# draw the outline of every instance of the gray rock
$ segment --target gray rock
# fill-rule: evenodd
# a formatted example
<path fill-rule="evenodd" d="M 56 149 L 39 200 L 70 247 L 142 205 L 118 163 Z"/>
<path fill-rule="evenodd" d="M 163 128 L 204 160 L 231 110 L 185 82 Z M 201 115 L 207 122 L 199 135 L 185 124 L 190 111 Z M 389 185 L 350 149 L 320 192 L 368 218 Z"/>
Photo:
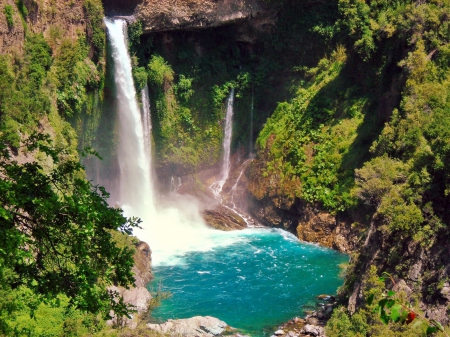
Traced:
<path fill-rule="evenodd" d="M 228 325 L 224 322 L 216 318 L 209 316 L 201 317 L 203 316 L 196 316 L 188 319 L 170 320 L 162 324 L 147 324 L 148 328 L 163 334 L 174 335 L 179 335 L 185 337 L 211 337 L 220 335 Z"/>
<path fill-rule="evenodd" d="M 322 327 L 309 324 L 307 324 L 302 328 L 301 333 L 306 334 L 317 337 L 324 336 L 324 330 Z"/>
<path fill-rule="evenodd" d="M 441 296 L 449 301 L 450 301 L 450 287 L 449 283 L 445 283 L 443 287 L 440 292 Z"/>
<path fill-rule="evenodd" d="M 152 297 L 149 291 L 144 287 L 138 287 L 127 289 L 121 287 L 111 286 L 107 288 L 110 290 L 117 291 L 121 295 L 122 295 L 125 303 L 133 305 L 138 312 L 138 313 L 142 313 L 146 311 L 148 306 L 148 302 L 150 301 Z"/>
<path fill-rule="evenodd" d="M 319 323 L 319 319 L 315 317 L 308 317 L 306 320 L 307 324 L 312 325 L 317 325 Z"/>
<path fill-rule="evenodd" d="M 412 291 L 410 287 L 408 287 L 408 286 L 404 280 L 400 280 L 394 285 L 393 290 L 393 291 L 398 292 L 404 292 L 407 296 L 408 298 L 412 293 Z"/>
<path fill-rule="evenodd" d="M 274 334 L 277 336 L 283 335 L 286 333 L 284 331 L 280 329 L 280 330 L 275 331 Z"/>

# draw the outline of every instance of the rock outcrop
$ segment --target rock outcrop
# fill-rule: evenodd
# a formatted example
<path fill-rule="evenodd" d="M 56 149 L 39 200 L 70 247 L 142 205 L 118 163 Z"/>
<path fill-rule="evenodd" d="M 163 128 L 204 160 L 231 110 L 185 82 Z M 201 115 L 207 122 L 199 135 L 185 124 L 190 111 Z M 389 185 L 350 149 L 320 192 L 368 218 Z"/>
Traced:
<path fill-rule="evenodd" d="M 132 305 L 139 315 L 140 314 L 145 313 L 148 309 L 148 305 L 152 297 L 149 291 L 147 290 L 146 285 L 152 278 L 151 267 L 151 251 L 149 245 L 146 243 L 141 241 L 136 246 L 136 250 L 133 257 L 135 262 L 132 270 L 135 276 L 134 287 L 127 289 L 122 287 L 110 286 L 109 290 L 115 291 L 121 295 L 125 303 Z M 109 323 L 114 324 L 127 325 L 133 328 L 136 324 L 135 321 L 126 319 L 113 317 L 113 318 Z"/>
<path fill-rule="evenodd" d="M 13 24 L 9 25 L 3 18 L 0 21 L 0 54 L 15 52 L 21 53 L 24 45 L 25 35 L 25 30 L 34 33 L 41 33 L 55 43 L 62 38 L 69 38 L 73 40 L 77 40 L 79 31 L 87 31 L 87 27 L 89 20 L 88 14 L 83 5 L 84 1 L 80 0 L 64 1 L 42 1 L 24 0 L 23 5 L 27 9 L 26 16 L 19 11 L 16 1 L 10 0 L 0 0 L 0 10 L 3 14 L 5 6 L 10 6 L 12 13 Z"/>
<path fill-rule="evenodd" d="M 147 324 L 148 328 L 160 333 L 172 336 L 195 337 L 207 337 L 220 336 L 229 326 L 224 322 L 216 318 L 209 316 L 201 317 L 203 316 L 196 316 L 191 318 L 186 319 L 172 320 L 170 319 L 166 322 L 162 324 Z"/>
<path fill-rule="evenodd" d="M 136 18 L 140 20 L 144 23 L 144 32 L 152 32 L 185 29 L 192 29 L 214 27 L 220 26 L 245 20 L 261 21 L 259 25 L 267 24 L 275 19 L 275 12 L 261 0 L 144 0 L 137 5 L 134 11 Z"/>

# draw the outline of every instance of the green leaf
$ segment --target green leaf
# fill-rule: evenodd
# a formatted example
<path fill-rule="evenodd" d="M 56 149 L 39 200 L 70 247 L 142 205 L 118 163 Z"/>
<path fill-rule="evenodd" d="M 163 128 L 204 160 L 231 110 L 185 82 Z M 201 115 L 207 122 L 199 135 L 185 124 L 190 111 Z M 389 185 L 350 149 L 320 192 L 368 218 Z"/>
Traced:
<path fill-rule="evenodd" d="M 389 322 L 389 317 L 386 313 L 383 307 L 382 307 L 380 311 L 380 317 L 381 321 L 385 324 L 388 324 Z"/>
<path fill-rule="evenodd" d="M 392 308 L 394 306 L 395 302 L 396 301 L 392 299 L 388 299 L 387 302 L 387 308 Z"/>
<path fill-rule="evenodd" d="M 438 328 L 434 326 L 431 326 L 427 328 L 426 332 L 427 336 L 432 334 L 436 332 L 437 332 Z"/>
<path fill-rule="evenodd" d="M 442 325 L 437 321 L 433 319 L 431 319 L 430 322 L 434 324 L 437 328 L 438 330 L 443 331 L 444 331 L 444 329 Z"/>
<path fill-rule="evenodd" d="M 393 290 L 389 290 L 387 295 L 390 297 L 394 296 L 396 294 Z"/>
<path fill-rule="evenodd" d="M 391 309 L 391 316 L 390 314 L 391 319 L 395 322 L 398 322 L 400 320 L 402 312 L 402 308 L 401 305 L 397 304 L 395 304 Z"/>

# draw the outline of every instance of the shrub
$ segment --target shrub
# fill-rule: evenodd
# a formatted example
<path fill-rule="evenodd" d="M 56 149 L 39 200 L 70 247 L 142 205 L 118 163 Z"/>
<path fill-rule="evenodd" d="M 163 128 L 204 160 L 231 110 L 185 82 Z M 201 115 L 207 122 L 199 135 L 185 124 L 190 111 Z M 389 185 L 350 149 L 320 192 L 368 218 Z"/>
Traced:
<path fill-rule="evenodd" d="M 13 7 L 10 5 L 6 5 L 4 8 L 4 15 L 5 13 L 7 23 L 9 28 L 11 28 L 14 26 L 13 13 Z"/>

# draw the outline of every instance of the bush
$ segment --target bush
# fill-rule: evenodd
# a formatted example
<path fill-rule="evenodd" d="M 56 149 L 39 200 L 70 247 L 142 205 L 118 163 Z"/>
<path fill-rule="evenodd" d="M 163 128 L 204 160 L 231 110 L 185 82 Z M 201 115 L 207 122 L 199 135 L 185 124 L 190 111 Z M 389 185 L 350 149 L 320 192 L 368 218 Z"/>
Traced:
<path fill-rule="evenodd" d="M 148 65 L 148 78 L 151 84 L 155 85 L 164 90 L 167 90 L 169 85 L 173 82 L 174 76 L 174 72 L 171 67 L 164 59 L 164 58 L 158 55 L 153 55 Z"/>
<path fill-rule="evenodd" d="M 4 10 L 4 12 L 6 19 L 8 27 L 11 28 L 14 26 L 13 13 L 13 7 L 10 5 L 5 5 Z"/>

